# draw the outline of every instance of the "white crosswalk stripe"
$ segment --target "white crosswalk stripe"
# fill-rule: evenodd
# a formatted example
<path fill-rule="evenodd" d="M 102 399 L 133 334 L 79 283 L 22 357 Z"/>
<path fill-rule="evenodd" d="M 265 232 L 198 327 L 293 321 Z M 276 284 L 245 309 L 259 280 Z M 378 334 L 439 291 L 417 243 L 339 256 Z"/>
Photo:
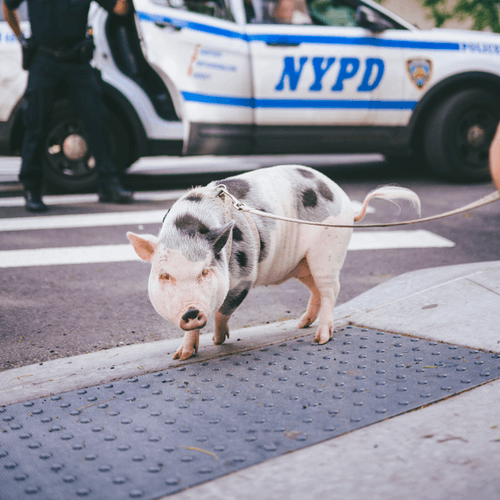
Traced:
<path fill-rule="evenodd" d="M 139 261 L 131 245 L 127 244 L 114 245 L 83 246 L 77 247 L 53 248 L 11 250 L 7 251 L 0 251 L 0 268 L 26 267 L 60 265 L 120 262 Z M 451 241 L 425 230 L 414 230 L 410 231 L 392 231 L 354 232 L 348 250 L 396 249 L 401 248 L 429 248 L 452 247 L 456 245 Z"/>
<path fill-rule="evenodd" d="M 164 210 L 106 213 L 50 216 L 45 216 L 5 219 L 0 219 L 0 231 L 11 231 L 72 228 L 113 226 L 161 223 L 166 213 L 166 209 Z"/>
<path fill-rule="evenodd" d="M 166 208 L 161 210 L 88 214 L 54 215 L 30 217 L 24 217 L 5 219 L 0 219 L 0 231 L 13 231 L 30 230 L 53 229 L 88 227 L 96 227 L 161 223 L 166 212 Z M 359 210 L 362 205 L 358 202 L 352 202 L 355 211 Z M 176 200 L 181 192 L 171 192 L 178 195 L 172 194 L 171 200 Z M 369 207 L 367 212 L 374 212 L 373 208 Z"/>
<path fill-rule="evenodd" d="M 42 197 L 45 204 L 51 206 L 75 204 L 98 203 L 98 194 L 76 194 L 74 195 L 47 195 Z M 137 201 L 175 201 L 187 191 L 184 190 L 176 190 L 172 191 L 140 192 L 134 193 L 134 199 Z M 19 207 L 24 206 L 25 202 L 24 197 L 9 197 L 7 198 L 0 198 L 0 207 Z"/>

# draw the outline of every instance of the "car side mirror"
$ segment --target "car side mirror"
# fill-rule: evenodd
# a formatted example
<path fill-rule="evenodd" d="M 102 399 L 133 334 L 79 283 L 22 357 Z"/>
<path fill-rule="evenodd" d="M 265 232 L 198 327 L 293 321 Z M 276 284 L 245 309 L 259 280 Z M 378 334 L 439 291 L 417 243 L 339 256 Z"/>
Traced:
<path fill-rule="evenodd" d="M 378 13 L 371 9 L 365 6 L 361 5 L 357 8 L 355 17 L 358 26 L 368 29 L 373 32 L 378 33 L 382 32 L 391 27 L 389 23 L 384 20 Z"/>

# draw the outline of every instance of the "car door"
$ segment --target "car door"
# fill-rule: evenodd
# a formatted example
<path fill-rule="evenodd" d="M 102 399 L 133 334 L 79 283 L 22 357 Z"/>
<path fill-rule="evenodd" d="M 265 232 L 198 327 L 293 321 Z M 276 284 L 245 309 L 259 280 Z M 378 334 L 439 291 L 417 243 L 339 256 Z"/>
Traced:
<path fill-rule="evenodd" d="M 23 71 L 22 66 L 22 60 L 20 44 L 5 20 L 0 8 L 0 90 L 0 122 L 6 122 L 9 118 L 15 105 L 18 103 L 24 92 L 27 80 L 27 72 Z M 22 4 L 18 10 L 18 14 L 21 24 L 21 28 L 28 38 L 30 32 L 27 14 L 26 4 Z"/>
<path fill-rule="evenodd" d="M 242 29 L 235 21 L 230 2 L 221 0 L 134 0 L 147 50 L 148 60 L 164 74 L 180 97 L 182 104 L 182 118 L 189 130 L 189 145 L 184 153 L 193 154 L 226 153 L 233 147 L 237 149 L 242 146 L 240 139 L 246 144 L 241 153 L 247 152 L 250 142 L 251 127 L 253 122 L 253 111 L 251 106 L 252 90 L 248 44 Z"/>
<path fill-rule="evenodd" d="M 304 0 L 254 0 L 253 8 L 248 16 L 247 30 L 252 61 L 255 104 L 255 121 L 261 135 L 260 150 L 271 152 L 275 149 L 283 149 L 284 141 L 288 141 L 290 150 L 318 152 L 335 150 L 334 137 L 343 143 L 338 149 L 346 150 L 346 141 L 359 145 L 361 136 L 366 136 L 361 145 L 370 143 L 369 134 L 389 133 L 383 125 L 392 126 L 398 122 L 398 108 L 401 107 L 403 66 L 400 50 L 384 43 L 391 36 L 387 28 L 401 28 L 385 20 L 384 32 L 377 34 L 359 24 L 356 16 L 360 1 L 313 0 L 308 3 Z"/>

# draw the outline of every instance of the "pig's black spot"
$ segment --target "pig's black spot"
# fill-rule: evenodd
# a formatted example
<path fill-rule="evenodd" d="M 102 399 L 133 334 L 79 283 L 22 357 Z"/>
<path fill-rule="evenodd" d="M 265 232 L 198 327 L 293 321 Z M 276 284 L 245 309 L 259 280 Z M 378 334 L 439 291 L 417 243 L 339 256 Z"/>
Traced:
<path fill-rule="evenodd" d="M 243 268 L 247 266 L 248 260 L 246 253 L 240 250 L 240 251 L 237 252 L 236 255 L 237 260 L 240 267 Z"/>
<path fill-rule="evenodd" d="M 194 237 L 198 234 L 207 234 L 210 230 L 204 223 L 197 218 L 189 214 L 185 214 L 179 216 L 175 219 L 174 224 L 179 230 L 188 234 L 189 236 Z"/>
<path fill-rule="evenodd" d="M 233 240 L 236 241 L 242 241 L 243 239 L 243 234 L 241 230 L 236 226 L 233 229 Z"/>
<path fill-rule="evenodd" d="M 333 194 L 326 184 L 322 181 L 318 181 L 317 185 L 319 193 L 327 200 L 329 201 L 333 201 Z"/>
<path fill-rule="evenodd" d="M 250 185 L 247 181 L 243 179 L 233 178 L 229 178 L 221 181 L 220 180 L 220 184 L 224 184 L 230 193 L 237 198 L 241 199 L 245 198 L 248 194 L 250 190 Z"/>
<path fill-rule="evenodd" d="M 261 238 L 260 241 L 260 250 L 259 259 L 259 263 L 263 261 L 267 256 L 266 247 L 266 243 Z"/>
<path fill-rule="evenodd" d="M 317 201 L 318 202 L 316 193 L 311 189 L 308 189 L 302 193 L 302 202 L 304 207 L 307 208 L 313 208 L 317 205 Z"/>
<path fill-rule="evenodd" d="M 203 198 L 202 195 L 194 193 L 190 194 L 185 198 L 186 201 L 190 201 L 198 203 L 202 201 Z"/>
<path fill-rule="evenodd" d="M 314 173 L 308 170 L 300 168 L 295 169 L 304 177 L 307 178 L 312 178 L 314 177 Z"/>
<path fill-rule="evenodd" d="M 242 302 L 246 297 L 251 286 L 251 281 L 243 281 L 238 284 L 235 288 L 229 291 L 224 302 L 219 310 L 221 313 L 227 316 L 231 315 L 234 311 Z"/>

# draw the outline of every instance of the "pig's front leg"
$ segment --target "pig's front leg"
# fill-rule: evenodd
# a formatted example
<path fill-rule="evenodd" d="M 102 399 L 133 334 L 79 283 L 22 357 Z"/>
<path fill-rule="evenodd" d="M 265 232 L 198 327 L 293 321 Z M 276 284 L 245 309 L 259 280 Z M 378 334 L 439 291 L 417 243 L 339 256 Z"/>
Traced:
<path fill-rule="evenodd" d="M 215 314 L 215 327 L 213 339 L 215 345 L 222 344 L 229 336 L 228 322 L 231 316 L 247 295 L 249 290 L 252 285 L 252 281 L 246 280 L 239 283 L 229 291 L 221 307 Z"/>
<path fill-rule="evenodd" d="M 222 344 L 229 336 L 229 332 L 228 323 L 230 316 L 223 315 L 219 310 L 215 314 L 215 327 L 213 339 L 215 345 Z"/>
<path fill-rule="evenodd" d="M 180 346 L 173 357 L 173 359 L 177 359 L 184 360 L 188 359 L 192 356 L 198 352 L 200 331 L 198 328 L 194 330 L 186 331 L 182 342 Z"/>

